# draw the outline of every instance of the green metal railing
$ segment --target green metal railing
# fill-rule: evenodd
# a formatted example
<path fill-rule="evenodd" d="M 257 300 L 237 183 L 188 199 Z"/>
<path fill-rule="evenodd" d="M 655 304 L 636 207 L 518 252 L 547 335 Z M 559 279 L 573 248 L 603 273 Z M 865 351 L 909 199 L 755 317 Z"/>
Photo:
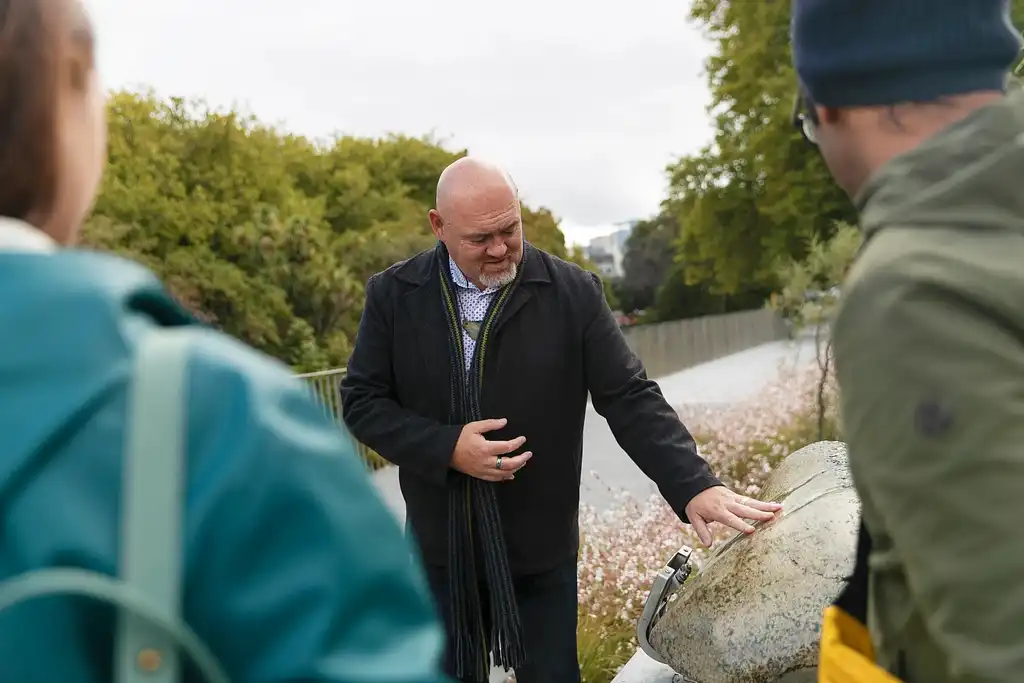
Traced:
<path fill-rule="evenodd" d="M 305 381 L 326 413 L 339 424 L 344 424 L 340 391 L 340 383 L 346 372 L 345 368 L 336 368 L 322 371 L 300 374 L 296 377 Z M 356 441 L 359 454 L 372 470 L 379 469 L 388 464 L 381 456 L 365 445 Z"/>

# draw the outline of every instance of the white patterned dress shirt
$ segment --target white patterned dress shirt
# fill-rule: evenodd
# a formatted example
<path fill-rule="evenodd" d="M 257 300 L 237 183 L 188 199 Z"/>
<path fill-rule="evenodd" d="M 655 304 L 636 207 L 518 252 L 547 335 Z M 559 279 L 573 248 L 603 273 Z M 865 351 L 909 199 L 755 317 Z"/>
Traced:
<path fill-rule="evenodd" d="M 494 296 L 499 292 L 500 288 L 493 287 L 481 290 L 470 282 L 450 257 L 449 262 L 451 275 L 455 285 L 460 327 L 462 331 L 465 366 L 468 372 L 471 365 L 475 348 L 476 342 L 462 324 L 465 321 L 482 322 Z"/>

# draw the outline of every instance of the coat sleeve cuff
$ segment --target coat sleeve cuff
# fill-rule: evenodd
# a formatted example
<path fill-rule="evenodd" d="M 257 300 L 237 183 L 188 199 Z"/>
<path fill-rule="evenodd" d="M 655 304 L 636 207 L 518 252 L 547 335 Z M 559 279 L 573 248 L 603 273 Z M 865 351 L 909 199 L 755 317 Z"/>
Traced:
<path fill-rule="evenodd" d="M 671 495 L 666 495 L 665 491 L 661 492 L 670 506 L 683 523 L 691 524 L 686 514 L 685 510 L 690 501 L 699 494 L 708 489 L 717 486 L 723 486 L 723 483 L 708 471 L 700 474 L 674 488 Z"/>
<path fill-rule="evenodd" d="M 430 464 L 429 470 L 425 472 L 433 483 L 442 486 L 446 486 L 451 470 L 451 462 L 455 447 L 461 435 L 463 425 L 445 425 L 439 428 L 436 449 L 433 454 L 433 460 Z"/>

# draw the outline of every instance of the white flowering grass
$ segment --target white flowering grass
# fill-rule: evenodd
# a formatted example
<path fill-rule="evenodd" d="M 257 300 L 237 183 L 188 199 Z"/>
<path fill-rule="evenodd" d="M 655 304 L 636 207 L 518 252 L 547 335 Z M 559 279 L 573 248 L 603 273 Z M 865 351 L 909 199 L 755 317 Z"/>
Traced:
<path fill-rule="evenodd" d="M 694 548 L 697 563 L 703 546 L 659 496 L 640 501 L 624 492 L 616 495 L 615 504 L 603 512 L 583 505 L 580 511 L 581 545 L 578 573 L 580 610 L 579 653 L 584 683 L 608 683 L 636 649 L 635 626 L 655 572 L 684 544 Z M 815 364 L 803 369 L 783 371 L 778 380 L 750 401 L 722 408 L 682 409 L 679 414 L 699 443 L 701 452 L 721 481 L 738 492 L 757 497 L 774 466 L 786 455 L 818 439 L 817 413 L 819 368 Z M 831 407 L 825 416 L 829 435 L 835 430 Z M 715 527 L 716 541 L 732 533 Z M 830 397 L 834 391 L 830 382 L 827 393 Z"/>

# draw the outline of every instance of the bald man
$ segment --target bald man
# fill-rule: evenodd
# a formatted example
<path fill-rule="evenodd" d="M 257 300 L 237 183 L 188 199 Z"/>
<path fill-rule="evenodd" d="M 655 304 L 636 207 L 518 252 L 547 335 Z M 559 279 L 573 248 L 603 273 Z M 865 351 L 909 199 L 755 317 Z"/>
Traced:
<path fill-rule="evenodd" d="M 595 275 L 526 243 L 517 190 L 507 172 L 479 160 L 464 157 L 443 171 L 429 219 L 439 245 L 372 277 L 367 284 L 365 308 L 342 389 L 345 420 L 354 435 L 397 466 L 409 521 L 450 638 L 445 662 L 450 675 L 465 683 L 487 681 L 489 652 L 499 666 L 515 669 L 518 683 L 579 683 L 580 673 L 576 654 L 578 517 L 583 431 L 588 392 L 625 451 L 654 482 L 682 520 L 692 524 L 703 542 L 711 543 L 707 523 L 717 521 L 749 534 L 754 528 L 744 520 L 769 520 L 780 506 L 741 498 L 721 485 L 698 454 L 693 439 L 627 345 Z"/>

